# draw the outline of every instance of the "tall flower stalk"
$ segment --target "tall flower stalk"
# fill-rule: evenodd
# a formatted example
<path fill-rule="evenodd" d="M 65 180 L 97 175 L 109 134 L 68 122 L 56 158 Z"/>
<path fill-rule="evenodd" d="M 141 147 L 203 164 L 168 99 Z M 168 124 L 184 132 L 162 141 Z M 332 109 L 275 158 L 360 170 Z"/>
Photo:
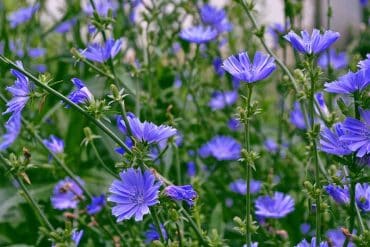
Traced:
<path fill-rule="evenodd" d="M 251 151 L 250 140 L 250 120 L 252 116 L 257 114 L 257 107 L 251 104 L 251 100 L 254 83 L 267 78 L 276 68 L 276 66 L 273 58 L 257 50 L 252 61 L 250 59 L 247 52 L 242 52 L 235 56 L 231 56 L 223 62 L 223 68 L 235 78 L 247 83 L 247 87 L 248 91 L 246 99 L 246 106 L 242 108 L 239 108 L 240 118 L 241 122 L 244 123 L 244 142 L 245 148 L 242 152 L 241 162 L 246 164 L 246 183 L 247 187 L 246 198 L 246 237 L 247 247 L 250 247 L 252 243 L 251 236 L 252 232 L 251 211 L 251 195 L 250 184 L 252 172 L 251 169 L 254 165 L 254 161 L 257 157 L 257 155 Z"/>
<path fill-rule="evenodd" d="M 250 161 L 246 160 L 245 165 L 246 163 L 246 182 L 247 186 L 246 199 L 246 218 L 247 234 L 246 238 L 247 242 L 247 247 L 250 247 L 252 242 L 251 237 L 251 229 L 250 231 L 251 219 L 250 214 L 251 208 L 251 194 L 250 185 L 252 169 L 252 165 Z M 247 107 L 247 115 L 245 119 L 244 126 L 244 142 L 248 155 L 251 151 L 250 142 L 250 120 L 251 104 L 251 100 L 253 88 L 253 84 L 249 84 L 248 86 Z"/>
<path fill-rule="evenodd" d="M 320 175 L 320 171 L 318 158 L 317 145 L 316 140 L 319 133 L 319 129 L 317 129 L 314 122 L 315 115 L 315 100 L 314 96 L 316 91 L 315 87 L 318 80 L 318 75 L 319 75 L 318 71 L 315 67 L 315 56 L 309 56 L 307 60 L 308 60 L 308 71 L 310 80 L 309 103 L 309 114 L 310 128 L 309 133 L 311 150 L 312 154 L 313 161 L 315 173 L 315 185 L 317 189 L 316 198 L 316 246 L 320 245 L 321 239 L 321 194 Z"/>

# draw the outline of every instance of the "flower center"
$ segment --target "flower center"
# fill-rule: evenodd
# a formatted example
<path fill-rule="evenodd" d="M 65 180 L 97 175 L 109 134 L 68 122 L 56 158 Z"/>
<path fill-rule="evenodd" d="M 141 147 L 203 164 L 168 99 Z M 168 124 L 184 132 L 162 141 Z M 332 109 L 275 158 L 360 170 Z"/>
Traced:
<path fill-rule="evenodd" d="M 136 193 L 131 197 L 131 201 L 136 204 L 143 204 L 144 202 L 144 195 L 142 191 L 136 191 Z"/>

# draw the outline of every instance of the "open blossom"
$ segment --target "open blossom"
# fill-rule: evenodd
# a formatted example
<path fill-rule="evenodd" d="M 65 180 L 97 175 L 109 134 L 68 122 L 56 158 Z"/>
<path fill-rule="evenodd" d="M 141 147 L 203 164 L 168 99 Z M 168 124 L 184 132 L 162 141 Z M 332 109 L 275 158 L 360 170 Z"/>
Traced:
<path fill-rule="evenodd" d="M 199 26 L 190 27 L 181 31 L 179 35 L 181 39 L 185 40 L 192 43 L 203 44 L 201 43 L 206 43 L 216 38 L 218 34 L 217 30 L 209 26 L 206 27 L 201 25 Z"/>
<path fill-rule="evenodd" d="M 342 124 L 339 123 L 334 125 L 333 130 L 333 131 L 325 127 L 321 133 L 320 143 L 321 149 L 322 151 L 328 153 L 341 156 L 344 155 L 348 155 L 352 153 L 352 152 L 348 147 L 348 142 L 346 142 L 342 140 L 340 140 L 340 137 L 344 135 L 344 132 L 342 128 Z"/>
<path fill-rule="evenodd" d="M 0 147 L 0 151 L 7 149 L 17 138 L 20 132 L 21 128 L 21 114 L 22 113 L 18 112 L 12 115 L 5 124 L 6 133 L 1 137 Z"/>
<path fill-rule="evenodd" d="M 159 189 L 162 183 L 158 182 L 155 182 L 155 177 L 148 169 L 144 173 L 139 169 L 129 168 L 119 174 L 121 179 L 117 180 L 114 180 L 110 187 L 109 191 L 111 194 L 107 200 L 116 204 L 112 209 L 112 214 L 117 217 L 117 222 L 135 217 L 135 221 L 141 221 L 144 215 L 149 214 L 149 207 L 159 203 L 158 199 Z"/>
<path fill-rule="evenodd" d="M 29 21 L 32 17 L 38 10 L 40 7 L 39 3 L 36 4 L 31 6 L 21 8 L 9 14 L 8 19 L 11 28 L 14 28 L 21 24 Z"/>
<path fill-rule="evenodd" d="M 29 99 L 31 91 L 32 91 L 32 86 L 27 77 L 17 70 L 13 69 L 12 68 L 11 72 L 16 78 L 14 85 L 7 87 L 6 86 L 6 90 L 10 92 L 13 96 L 11 100 L 7 102 L 7 110 L 2 114 L 21 112 L 27 103 Z M 21 62 L 17 61 L 17 65 L 21 68 L 23 69 L 23 66 Z"/>
<path fill-rule="evenodd" d="M 69 94 L 68 98 L 73 102 L 77 104 L 80 104 L 93 101 L 94 99 L 94 97 L 87 87 L 83 81 L 77 78 L 70 79 L 74 85 L 76 89 Z"/>
<path fill-rule="evenodd" d="M 344 185 L 346 186 L 341 187 L 333 184 L 329 184 L 328 186 L 324 186 L 324 188 L 329 195 L 333 198 L 333 200 L 339 204 L 348 204 L 350 199 L 349 198 L 349 191 L 348 186 Z"/>
<path fill-rule="evenodd" d="M 104 44 L 96 43 L 89 44 L 87 48 L 83 50 L 80 50 L 81 55 L 85 57 L 87 59 L 96 62 L 102 63 L 106 61 L 111 58 L 112 59 L 118 54 L 121 48 L 123 40 L 121 39 L 116 40 L 112 39 L 108 39 Z"/>
<path fill-rule="evenodd" d="M 363 121 L 350 117 L 346 118 L 342 125 L 344 130 L 345 130 L 345 134 L 340 137 L 340 140 L 343 141 L 348 142 L 348 147 L 351 151 L 356 152 L 356 156 L 361 158 L 366 155 L 370 154 L 370 110 L 361 110 L 360 113 Z"/>
<path fill-rule="evenodd" d="M 220 161 L 225 160 L 236 160 L 240 158 L 241 152 L 241 144 L 231 137 L 227 136 L 215 136 L 209 141 L 205 144 L 199 149 L 199 155 L 204 158 L 211 156 L 215 158 Z"/>
<path fill-rule="evenodd" d="M 169 126 L 163 125 L 158 126 L 153 123 L 145 121 L 141 122 L 133 113 L 128 113 L 127 118 L 132 134 L 138 141 L 145 142 L 149 144 L 155 143 L 159 143 L 177 134 L 177 130 Z M 119 129 L 126 134 L 126 126 L 124 121 L 121 117 L 117 117 L 117 121 Z"/>
<path fill-rule="evenodd" d="M 284 217 L 288 214 L 294 210 L 294 202 L 293 198 L 289 195 L 284 195 L 283 193 L 279 192 L 275 192 L 273 196 L 262 196 L 258 197 L 255 203 L 256 211 L 256 215 L 259 216 L 266 218 L 280 218 Z"/>
<path fill-rule="evenodd" d="M 362 211 L 366 212 L 370 212 L 370 186 L 366 183 L 363 184 L 357 183 L 355 187 L 355 196 L 356 202 L 358 206 Z"/>
<path fill-rule="evenodd" d="M 317 247 L 316 244 L 316 239 L 314 236 L 311 240 L 311 242 L 307 242 L 307 240 L 305 239 L 298 243 L 295 247 Z M 320 243 L 319 247 L 329 247 L 328 243 L 325 241 Z"/>
<path fill-rule="evenodd" d="M 290 42 L 294 49 L 301 53 L 308 54 L 318 54 L 327 49 L 341 36 L 338 32 L 334 32 L 330 30 L 325 31 L 322 35 L 318 29 L 313 29 L 311 36 L 306 30 L 301 32 L 301 37 L 297 35 L 294 31 L 290 31 L 287 35 L 284 36 L 285 39 Z"/>
<path fill-rule="evenodd" d="M 225 60 L 224 60 L 223 64 L 223 68 L 234 77 L 244 82 L 251 83 L 262 80 L 268 77 L 276 68 L 273 58 L 259 51 L 257 51 L 254 56 L 253 63 L 250 59 L 247 52 L 242 52 L 235 56 L 231 56 Z"/>
<path fill-rule="evenodd" d="M 89 215 L 93 215 L 96 214 L 102 210 L 105 205 L 106 202 L 104 194 L 99 196 L 94 196 L 92 199 L 91 203 L 86 207 L 87 212 Z"/>
<path fill-rule="evenodd" d="M 75 181 L 68 177 L 64 178 L 66 179 L 59 181 L 55 187 L 54 186 L 53 194 L 51 198 L 52 206 L 56 209 L 62 210 L 67 209 L 72 209 L 76 208 L 81 199 L 83 195 L 83 191 Z M 82 184 L 84 184 L 82 180 L 78 181 Z"/>
<path fill-rule="evenodd" d="M 247 185 L 244 179 L 237 179 L 229 185 L 230 190 L 234 192 L 239 194 L 244 195 L 247 193 Z M 258 193 L 260 190 L 262 186 L 262 181 L 252 180 L 250 182 L 251 189 L 250 187 L 250 193 L 253 194 Z"/>
<path fill-rule="evenodd" d="M 190 207 L 191 206 L 194 205 L 194 202 L 197 197 L 198 196 L 196 191 L 193 189 L 192 185 L 186 185 L 180 186 L 170 185 L 165 188 L 164 193 L 168 196 L 174 200 L 181 201 L 186 201 Z"/>
<path fill-rule="evenodd" d="M 345 94 L 351 94 L 357 91 L 362 91 L 366 89 L 370 84 L 370 70 L 361 70 L 355 73 L 351 72 L 349 72 L 345 75 L 340 77 L 339 80 L 324 84 L 325 88 L 325 91 L 332 93 Z"/>
<path fill-rule="evenodd" d="M 237 91 L 233 91 L 223 92 L 217 91 L 212 94 L 212 97 L 208 104 L 211 108 L 213 111 L 222 109 L 228 106 L 232 105 L 237 101 L 238 97 L 238 93 Z"/>
<path fill-rule="evenodd" d="M 49 139 L 44 139 L 43 142 L 47 147 L 50 151 L 56 154 L 63 153 L 64 151 L 64 141 L 61 139 L 53 135 L 51 135 Z"/>
<path fill-rule="evenodd" d="M 325 53 L 324 53 L 319 57 L 318 61 L 318 65 L 323 69 L 327 69 L 329 61 L 330 61 L 330 66 L 335 70 L 337 70 L 345 68 L 348 64 L 348 60 L 346 52 L 339 52 L 337 53 L 334 49 L 330 49 L 329 54 Z"/>

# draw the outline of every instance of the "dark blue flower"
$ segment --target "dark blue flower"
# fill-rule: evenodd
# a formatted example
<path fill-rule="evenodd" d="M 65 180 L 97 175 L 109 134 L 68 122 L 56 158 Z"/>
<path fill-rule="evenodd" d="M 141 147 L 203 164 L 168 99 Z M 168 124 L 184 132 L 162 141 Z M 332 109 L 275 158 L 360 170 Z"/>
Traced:
<path fill-rule="evenodd" d="M 312 238 L 310 243 L 305 239 L 303 240 L 294 247 L 317 247 L 316 244 L 316 238 L 314 237 Z M 325 241 L 320 243 L 319 247 L 329 247 L 328 243 Z"/>
<path fill-rule="evenodd" d="M 222 67 L 223 62 L 221 58 L 220 57 L 216 57 L 213 61 L 213 66 L 215 71 L 217 75 L 222 76 L 225 74 L 225 70 Z"/>
<path fill-rule="evenodd" d="M 285 39 L 290 42 L 294 49 L 301 53 L 308 54 L 318 54 L 327 49 L 341 36 L 338 32 L 334 32 L 330 30 L 325 31 L 324 34 L 320 34 L 320 31 L 317 29 L 313 29 L 311 36 L 309 34 L 306 30 L 301 31 L 301 37 L 297 35 L 294 31 L 290 31 L 287 35 L 284 36 Z"/>
<path fill-rule="evenodd" d="M 199 149 L 199 155 L 203 158 L 205 158 L 211 156 L 215 158 L 220 161 L 225 160 L 236 160 L 240 158 L 241 152 L 241 144 L 231 137 L 227 136 L 215 136 L 209 141 L 205 144 Z"/>
<path fill-rule="evenodd" d="M 330 66 L 335 70 L 343 69 L 343 68 L 347 67 L 348 63 L 348 60 L 346 52 L 341 52 L 337 53 L 334 49 L 330 49 L 329 54 L 325 53 L 324 53 L 319 57 L 318 61 L 318 65 L 323 69 L 327 69 L 329 61 L 329 57 L 330 59 Z"/>
<path fill-rule="evenodd" d="M 255 203 L 256 210 L 255 214 L 262 217 L 269 218 L 280 218 L 284 217 L 288 214 L 294 210 L 294 202 L 293 198 L 289 195 L 284 195 L 283 193 L 279 192 L 275 192 L 273 196 L 262 196 L 258 197 Z"/>
<path fill-rule="evenodd" d="M 98 14 L 103 17 L 107 17 L 109 9 L 110 11 L 111 9 L 114 13 L 117 10 L 119 6 L 115 0 L 93 0 Z M 89 1 L 84 7 L 83 9 L 85 13 L 89 15 L 93 15 L 94 10 L 93 7 Z"/>
<path fill-rule="evenodd" d="M 301 129 L 306 129 L 306 126 L 303 113 L 300 106 L 298 102 L 295 102 L 294 105 L 294 107 L 290 114 L 290 121 L 296 128 Z"/>
<path fill-rule="evenodd" d="M 102 210 L 106 203 L 104 194 L 103 194 L 99 196 L 94 196 L 92 199 L 91 203 L 86 207 L 87 212 L 89 215 L 93 215 L 96 214 Z"/>
<path fill-rule="evenodd" d="M 68 177 L 64 178 L 66 179 L 59 181 L 55 187 L 54 186 L 53 194 L 51 198 L 51 203 L 52 201 L 53 208 L 61 210 L 68 209 L 72 208 L 72 209 L 76 208 L 82 197 L 83 193 L 83 191 L 75 181 Z M 79 180 L 80 183 L 83 184 L 83 180 Z"/>
<path fill-rule="evenodd" d="M 149 228 L 145 233 L 146 240 L 145 241 L 146 244 L 150 244 L 152 242 L 156 240 L 160 240 L 160 235 L 157 230 L 157 229 L 153 224 L 149 224 Z M 167 237 L 167 233 L 163 225 L 164 224 L 160 224 L 160 227 L 164 240 L 167 240 L 168 236 Z"/>
<path fill-rule="evenodd" d="M 115 40 L 113 39 L 108 39 L 105 44 L 95 43 L 90 44 L 86 49 L 82 50 L 80 50 L 81 55 L 85 57 L 86 59 L 97 62 L 102 63 L 106 61 L 111 58 L 113 59 L 118 53 L 120 51 L 122 44 L 122 39 Z"/>
<path fill-rule="evenodd" d="M 87 87 L 83 81 L 77 78 L 72 78 L 71 80 L 74 85 L 76 89 L 69 94 L 68 98 L 73 102 L 77 104 L 82 104 L 88 102 L 94 101 L 94 97 Z"/>
<path fill-rule="evenodd" d="M 332 131 L 328 128 L 324 128 L 321 134 L 320 142 L 321 150 L 324 152 L 340 156 L 344 155 L 348 155 L 352 153 L 352 152 L 348 147 L 348 142 L 347 142 L 340 140 L 340 137 L 344 135 L 344 132 L 342 128 L 342 124 L 337 123 L 339 124 L 335 124 Z"/>
<path fill-rule="evenodd" d="M 370 110 L 361 110 L 360 113 L 362 117 L 363 121 L 358 120 L 351 117 L 347 117 L 343 123 L 342 128 L 347 132 L 339 138 L 342 141 L 348 142 L 348 148 L 354 152 L 358 152 L 356 154 L 357 157 L 362 157 L 370 153 Z"/>
<path fill-rule="evenodd" d="M 21 127 L 21 114 L 20 112 L 16 112 L 15 114 L 14 112 L 5 124 L 6 133 L 2 136 L 0 144 L 0 151 L 3 150 L 7 149 L 17 138 L 20 133 Z"/>
<path fill-rule="evenodd" d="M 236 131 L 240 130 L 242 126 L 241 125 L 240 121 L 239 120 L 235 118 L 231 118 L 228 122 L 228 126 L 232 131 Z"/>
<path fill-rule="evenodd" d="M 368 2 L 368 0 L 359 0 L 361 6 L 364 8 L 367 6 Z"/>
<path fill-rule="evenodd" d="M 308 223 L 302 223 L 300 226 L 300 230 L 302 234 L 308 234 L 311 228 L 311 225 Z"/>
<path fill-rule="evenodd" d="M 134 145 L 134 143 L 131 138 L 127 137 L 126 137 L 124 141 L 124 142 L 129 149 L 131 149 Z M 116 149 L 115 147 L 115 151 L 120 154 L 123 155 L 127 152 L 126 151 L 125 149 L 121 147 L 117 147 Z"/>
<path fill-rule="evenodd" d="M 6 86 L 6 90 L 10 92 L 12 94 L 13 98 L 9 101 L 6 104 L 8 108 L 7 109 L 3 114 L 21 112 L 27 103 L 29 99 L 31 91 L 32 91 L 32 86 L 27 77 L 17 70 L 13 69 L 12 68 L 11 72 L 16 78 L 14 85 L 7 87 Z M 17 65 L 22 68 L 23 68 L 23 66 L 21 62 L 17 62 Z"/>
<path fill-rule="evenodd" d="M 329 184 L 328 186 L 324 186 L 324 188 L 329 195 L 333 198 L 333 200 L 339 204 L 348 204 L 350 199 L 349 198 L 349 191 L 347 186 L 345 186 L 341 187 L 333 184 Z"/>
<path fill-rule="evenodd" d="M 130 168 L 121 172 L 119 180 L 114 180 L 109 189 L 111 194 L 107 200 L 116 204 L 112 209 L 112 214 L 117 217 L 117 222 L 127 219 L 129 219 L 134 216 L 135 221 L 141 221 L 144 215 L 149 214 L 149 207 L 159 203 L 158 198 L 159 189 L 162 184 L 159 182 L 155 183 L 155 177 L 148 169 L 144 173 L 139 169 Z"/>
<path fill-rule="evenodd" d="M 43 48 L 38 47 L 34 48 L 29 48 L 28 51 L 28 55 L 32 58 L 36 58 L 41 57 L 45 55 L 45 49 Z"/>
<path fill-rule="evenodd" d="M 270 138 L 269 138 L 265 140 L 264 145 L 267 151 L 272 153 L 276 153 L 277 152 L 279 147 L 278 148 L 278 144 L 275 142 L 276 141 Z"/>
<path fill-rule="evenodd" d="M 223 68 L 234 77 L 244 82 L 251 83 L 262 80 L 266 78 L 275 70 L 276 66 L 273 58 L 268 55 L 266 55 L 259 51 L 257 51 L 252 62 L 250 60 L 247 52 L 242 52 L 238 54 L 238 57 L 232 56 L 223 61 Z"/>
<path fill-rule="evenodd" d="M 187 175 L 190 177 L 194 177 L 196 174 L 196 164 L 192 161 L 191 161 L 187 163 Z"/>
<path fill-rule="evenodd" d="M 370 212 L 370 186 L 366 183 L 362 183 L 364 184 L 357 183 L 355 187 L 355 194 L 356 202 L 359 208 L 364 212 Z"/>
<path fill-rule="evenodd" d="M 55 32 L 63 34 L 68 32 L 72 29 L 75 24 L 76 24 L 77 20 L 76 18 L 72 18 L 72 19 L 67 20 L 61 23 L 57 26 L 56 25 Z"/>
<path fill-rule="evenodd" d="M 236 91 L 229 91 L 225 92 L 217 91 L 212 94 L 212 97 L 208 104 L 213 111 L 218 110 L 220 110 L 228 106 L 230 106 L 232 105 L 237 101 L 238 97 L 238 92 Z"/>
<path fill-rule="evenodd" d="M 194 202 L 197 197 L 198 196 L 196 191 L 193 189 L 192 185 L 186 185 L 180 186 L 170 185 L 165 188 L 164 193 L 168 196 L 174 200 L 181 201 L 186 201 L 190 207 L 191 206 L 194 205 Z"/>
<path fill-rule="evenodd" d="M 179 35 L 181 39 L 186 40 L 186 41 L 199 44 L 206 43 L 216 38 L 218 34 L 217 30 L 209 26 L 206 27 L 201 25 L 199 26 L 190 27 L 181 31 Z"/>
<path fill-rule="evenodd" d="M 84 232 L 83 230 L 77 231 L 79 230 L 75 229 L 72 231 L 72 235 L 71 238 L 74 243 L 76 247 L 78 246 L 80 242 Z"/>
<path fill-rule="evenodd" d="M 361 70 L 355 73 L 351 72 L 349 72 L 345 75 L 340 77 L 339 80 L 324 84 L 325 88 L 325 91 L 332 93 L 345 94 L 351 94 L 357 91 L 363 91 L 370 83 L 370 70 Z"/>
<path fill-rule="evenodd" d="M 268 28 L 268 32 L 271 36 L 273 40 L 273 45 L 275 49 L 278 48 L 279 44 L 279 40 L 281 36 L 285 33 L 286 28 L 290 28 L 290 24 L 288 22 L 288 26 L 285 28 L 283 24 L 279 23 L 274 23 Z"/>
<path fill-rule="evenodd" d="M 43 142 L 45 146 L 47 146 L 48 149 L 55 154 L 63 153 L 64 151 L 64 141 L 61 139 L 53 135 L 52 135 L 48 138 L 50 139 L 44 139 Z"/>
<path fill-rule="evenodd" d="M 182 85 L 182 81 L 180 77 L 181 76 L 176 75 L 175 77 L 174 84 L 175 89 L 176 88 L 180 88 Z"/>
<path fill-rule="evenodd" d="M 247 191 L 247 185 L 244 179 L 238 179 L 231 183 L 230 183 L 229 187 L 231 191 L 242 195 L 246 195 Z M 253 194 L 258 193 L 260 190 L 262 186 L 262 181 L 252 180 L 250 182 L 250 193 Z"/>
<path fill-rule="evenodd" d="M 141 122 L 134 114 L 130 113 L 126 116 L 133 135 L 137 140 L 141 142 L 145 142 L 149 144 L 156 143 L 166 140 L 173 136 L 177 134 L 177 130 L 169 126 L 163 125 L 158 126 L 153 123 L 145 121 Z M 122 132 L 126 133 L 126 127 L 123 119 L 118 119 L 118 124 L 119 128 Z"/>
<path fill-rule="evenodd" d="M 17 56 L 21 58 L 24 56 L 23 44 L 22 40 L 18 39 L 14 41 L 12 39 L 9 43 L 9 48 L 12 53 L 13 53 Z"/>
<path fill-rule="evenodd" d="M 204 24 L 211 26 L 216 29 L 219 33 L 226 32 L 230 31 L 232 28 L 232 26 L 227 19 L 226 12 L 222 9 L 218 9 L 210 5 L 206 4 L 201 7 L 200 12 L 201 19 Z"/>
<path fill-rule="evenodd" d="M 317 107 L 315 104 L 315 111 L 316 111 L 318 115 L 320 115 L 320 111 L 324 117 L 328 117 L 330 113 L 325 101 L 324 94 L 321 92 L 319 92 L 314 95 L 315 99 L 316 103 L 317 101 Z"/>
<path fill-rule="evenodd" d="M 36 4 L 32 6 L 21 8 L 9 14 L 8 19 L 11 28 L 14 28 L 21 24 L 29 21 L 32 17 L 37 10 L 38 12 L 38 10 L 40 6 L 38 2 L 37 4 Z"/>
<path fill-rule="evenodd" d="M 330 246 L 335 247 L 341 247 L 343 246 L 346 239 L 345 235 L 343 234 L 342 230 L 338 229 L 331 229 L 326 232 L 326 236 L 330 241 L 332 245 Z M 348 245 L 348 247 L 355 247 L 355 246 L 351 241 Z"/>

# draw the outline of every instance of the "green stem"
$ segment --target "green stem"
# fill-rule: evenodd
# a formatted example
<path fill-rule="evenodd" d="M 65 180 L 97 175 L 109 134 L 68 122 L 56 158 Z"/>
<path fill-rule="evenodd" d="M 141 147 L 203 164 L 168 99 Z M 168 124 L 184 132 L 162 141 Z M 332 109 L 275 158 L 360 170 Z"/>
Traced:
<path fill-rule="evenodd" d="M 179 221 L 178 223 L 177 221 L 176 226 L 178 232 L 179 244 L 180 247 L 183 247 L 183 236 L 182 236 L 183 234 L 179 224 Z"/>
<path fill-rule="evenodd" d="M 181 205 L 181 204 L 178 203 L 179 207 L 180 207 L 180 211 L 185 217 L 189 222 L 191 227 L 192 227 L 196 234 L 199 240 L 203 245 L 204 246 L 209 246 L 207 240 L 205 240 L 201 231 L 198 226 L 187 212 Z"/>
<path fill-rule="evenodd" d="M 16 69 L 32 80 L 35 84 L 54 96 L 61 100 L 65 102 L 84 116 L 93 123 L 110 137 L 120 146 L 125 149 L 127 153 L 132 153 L 132 152 L 122 140 L 117 136 L 107 127 L 103 124 L 100 120 L 96 119 L 87 112 L 80 106 L 76 104 L 62 94 L 47 85 L 39 80 L 29 72 L 17 66 L 17 65 L 7 58 L 1 55 L 0 56 L 0 60 L 1 60 L 5 63 Z"/>
<path fill-rule="evenodd" d="M 163 235 L 161 228 L 159 219 L 155 207 L 153 207 L 149 210 L 151 211 L 151 215 L 156 226 L 158 233 L 159 233 L 161 242 L 165 244 L 166 242 L 166 241 Z"/>
<path fill-rule="evenodd" d="M 24 194 L 25 198 L 31 206 L 36 214 L 41 224 L 46 227 L 51 231 L 55 231 L 54 227 L 52 225 L 48 220 L 46 216 L 37 203 L 33 198 L 24 184 L 21 179 L 20 179 L 16 176 L 10 171 L 9 172 L 10 176 L 11 174 L 12 179 L 16 180 Z M 4 158 L 2 154 L 0 154 L 0 159 L 6 171 L 8 171 L 8 166 L 10 166 L 9 161 Z"/>
<path fill-rule="evenodd" d="M 309 67 L 308 72 L 310 77 L 310 81 L 311 85 L 310 84 L 309 101 L 309 110 L 310 130 L 313 135 L 315 130 L 314 119 L 315 101 L 314 97 L 315 91 L 315 84 L 317 79 L 316 77 L 314 63 L 314 57 L 309 57 Z M 315 137 L 312 137 L 311 141 L 312 147 L 312 153 L 314 161 L 315 173 L 315 184 L 317 189 L 321 190 L 320 179 L 320 169 L 318 159 L 317 146 Z M 316 246 L 319 246 L 321 239 L 321 197 L 320 192 L 316 197 Z"/>
<path fill-rule="evenodd" d="M 263 37 L 263 35 L 258 35 L 257 37 L 268 54 L 269 54 L 274 58 L 276 62 L 279 66 L 285 73 L 288 77 L 291 82 L 296 93 L 299 93 L 300 91 L 298 84 L 294 77 L 291 73 L 288 68 L 273 52 L 267 45 Z M 258 26 L 258 25 L 256 20 L 251 12 L 249 8 L 244 1 L 245 0 L 237 0 L 235 1 L 239 2 L 245 11 L 248 17 L 252 23 L 252 25 L 255 31 L 258 31 L 262 29 Z M 305 112 L 305 105 L 301 102 L 299 102 L 301 107 L 302 111 Z M 304 114 L 304 119 L 307 126 L 308 124 L 308 120 L 306 114 Z"/>
<path fill-rule="evenodd" d="M 179 151 L 177 146 L 173 142 L 172 147 L 173 147 L 175 152 L 174 151 L 175 159 L 176 169 L 177 177 L 177 181 L 178 185 L 181 185 L 182 184 L 181 175 L 181 169 L 179 157 Z"/>
<path fill-rule="evenodd" d="M 119 176 L 108 167 L 103 160 L 100 155 L 93 141 L 90 142 L 93 149 L 94 153 L 102 167 L 111 175 L 116 178 L 119 178 Z"/>
<path fill-rule="evenodd" d="M 250 187 L 251 173 L 252 173 L 251 169 L 251 165 L 247 159 L 246 164 L 246 182 L 247 186 L 246 199 L 246 239 L 247 247 L 250 247 L 252 243 L 251 236 L 250 220 L 251 220 L 250 214 L 251 208 L 251 198 Z M 253 88 L 253 84 L 248 84 L 247 110 L 247 114 L 244 125 L 244 143 L 246 147 L 247 152 L 250 153 L 251 149 L 250 144 L 250 128 L 251 106 L 251 100 Z"/>
<path fill-rule="evenodd" d="M 127 129 L 127 132 L 130 138 L 132 138 L 132 132 L 129 122 L 127 118 L 127 112 L 126 112 L 124 99 L 123 99 L 119 102 L 121 109 L 122 117 L 124 121 L 126 129 Z M 138 115 L 137 117 L 139 117 Z"/>
<path fill-rule="evenodd" d="M 48 149 L 48 147 L 44 144 L 43 140 L 40 136 L 31 126 L 31 124 L 22 117 L 22 121 L 26 128 L 29 132 L 36 140 L 53 158 L 56 162 L 65 172 L 84 192 L 90 200 L 92 199 L 92 195 L 83 185 L 75 174 L 70 170 L 68 166 L 67 167 L 61 159 L 56 155 Z"/>

